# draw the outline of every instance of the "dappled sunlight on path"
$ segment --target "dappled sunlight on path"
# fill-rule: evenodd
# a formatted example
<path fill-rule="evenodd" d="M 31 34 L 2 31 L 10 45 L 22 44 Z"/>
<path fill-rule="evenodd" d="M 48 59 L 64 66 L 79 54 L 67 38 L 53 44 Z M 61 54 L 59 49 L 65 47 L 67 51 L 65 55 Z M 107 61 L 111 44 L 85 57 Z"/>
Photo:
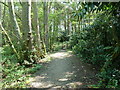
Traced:
<path fill-rule="evenodd" d="M 52 60 L 47 64 L 42 69 L 38 71 L 33 75 L 32 80 L 30 84 L 31 87 L 40 88 L 61 88 L 59 87 L 74 88 L 80 87 L 84 88 L 88 86 L 85 85 L 95 84 L 97 83 L 97 79 L 95 77 L 96 71 L 90 66 L 92 65 L 87 65 L 81 62 L 79 58 L 77 58 L 74 54 L 73 56 L 72 52 L 68 52 L 63 50 L 61 51 L 60 51 L 56 53 L 50 54 L 50 57 L 54 60 Z"/>
<path fill-rule="evenodd" d="M 71 52 L 70 50 L 69 53 L 64 52 L 64 50 L 60 51 L 62 52 L 58 52 L 50 55 L 50 57 L 57 58 L 61 58 L 70 57 L 72 55 L 70 54 Z"/>

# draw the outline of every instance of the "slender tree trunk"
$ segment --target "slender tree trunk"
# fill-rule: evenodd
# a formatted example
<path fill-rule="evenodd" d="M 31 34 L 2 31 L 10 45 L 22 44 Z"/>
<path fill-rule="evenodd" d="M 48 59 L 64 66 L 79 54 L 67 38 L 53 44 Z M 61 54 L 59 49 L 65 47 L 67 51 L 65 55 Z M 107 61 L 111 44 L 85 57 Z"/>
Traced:
<path fill-rule="evenodd" d="M 26 1 L 28 2 L 23 2 L 22 5 L 22 26 L 23 34 L 24 48 L 23 48 L 25 51 L 24 58 L 25 60 L 29 59 L 30 61 L 31 50 L 32 52 L 33 46 L 32 44 L 33 40 L 32 32 L 31 23 L 31 0 Z"/>
<path fill-rule="evenodd" d="M 0 26 L 2 22 L 2 6 L 0 2 Z M 1 27 L 0 30 L 0 47 L 2 47 L 2 38 Z M 2 69 L 0 69 L 0 74 L 2 77 L 3 73 L 2 75 Z M 2 61 L 2 55 L 0 53 L 0 58 Z M 0 67 L 2 67 L 2 64 L 0 62 Z M 1 76 L 0 79 L 2 82 L 2 78 Z M 2 84 L 0 87 L 1 88 L 2 88 Z"/>
<path fill-rule="evenodd" d="M 76 34 L 76 28 L 77 30 L 76 25 L 76 24 L 74 24 L 74 31 Z"/>
<path fill-rule="evenodd" d="M 56 34 L 55 36 L 56 28 L 56 20 L 54 18 L 53 25 L 53 45 L 55 42 L 55 38 Z"/>
<path fill-rule="evenodd" d="M 2 21 L 2 6 L 0 2 L 0 24 Z"/>
<path fill-rule="evenodd" d="M 0 3 L 1 5 L 0 9 L 0 13 L 1 17 L 0 15 L 1 20 L 0 20 L 2 27 L 8 27 L 8 19 L 7 21 L 6 19 L 7 22 L 5 22 L 5 20 L 6 18 L 5 19 L 6 13 L 6 5 L 2 6 L 3 3 Z M 3 35 L 1 32 L 0 36 L 1 34 L 0 39 L 0 45 L 5 45 L 7 43 L 7 39 L 4 37 L 6 37 L 4 33 Z M 3 0 L 0 1 L 2 2 Z M 5 0 L 5 2 L 6 2 L 6 1 Z M 8 28 L 8 30 L 9 30 L 9 29 Z"/>
<path fill-rule="evenodd" d="M 64 26 L 65 32 L 67 32 L 66 23 L 66 18 L 64 21 Z"/>
<path fill-rule="evenodd" d="M 3 28 L 5 25 L 5 18 L 6 10 L 6 6 L 4 5 L 3 15 L 2 18 L 3 18 L 2 22 Z M 2 9 L 1 8 L 1 10 L 2 10 Z M 1 11 L 1 13 L 2 13 L 2 12 Z"/>
<path fill-rule="evenodd" d="M 80 25 L 80 16 L 78 16 L 78 33 L 79 33 L 81 28 Z"/>
<path fill-rule="evenodd" d="M 71 33 L 73 36 L 74 32 L 74 24 L 72 22 L 71 26 L 72 26 L 71 30 L 72 29 Z"/>
<path fill-rule="evenodd" d="M 36 1 L 32 3 L 33 7 L 33 28 L 35 32 L 35 38 L 34 36 L 35 40 L 35 41 L 37 44 L 38 51 L 39 53 L 41 57 L 43 53 L 42 52 L 42 46 L 40 36 L 39 24 L 38 17 L 38 11 L 37 4 L 37 0 L 34 0 Z"/>
<path fill-rule="evenodd" d="M 52 26 L 51 24 L 49 31 L 50 38 L 49 36 L 50 40 L 49 38 L 50 42 L 49 40 L 49 47 L 51 52 L 52 48 Z"/>
<path fill-rule="evenodd" d="M 70 23 L 69 19 L 70 19 L 69 15 L 67 15 L 67 35 L 71 34 L 70 33 Z"/>
<path fill-rule="evenodd" d="M 52 28 L 51 24 L 49 25 L 48 26 L 48 31 L 49 29 L 48 36 L 49 34 L 48 38 L 49 42 L 48 40 L 48 47 L 50 51 L 51 49 L 51 39 L 52 41 L 51 36 Z M 52 2 L 49 2 L 48 9 L 48 13 L 52 12 L 51 11 L 52 6 Z"/>
<path fill-rule="evenodd" d="M 48 39 L 49 39 L 48 32 L 49 31 L 48 28 L 49 30 L 48 25 L 48 4 L 49 3 L 45 2 L 43 4 L 44 17 L 44 27 L 45 37 L 44 35 L 45 39 L 46 50 L 48 50 L 48 44 L 49 46 Z"/>
<path fill-rule="evenodd" d="M 9 0 L 8 4 L 9 8 L 9 12 L 10 14 L 9 13 L 10 17 L 11 22 L 10 20 L 12 28 L 14 31 L 16 36 L 17 35 L 20 39 L 21 37 L 20 28 L 19 28 L 16 17 L 15 13 L 14 8 L 13 0 Z"/>
<path fill-rule="evenodd" d="M 68 33 L 67 28 L 68 30 L 67 25 L 67 12 L 65 12 L 65 16 L 64 25 L 65 33 L 67 34 Z"/>
<path fill-rule="evenodd" d="M 2 24 L 2 6 L 0 2 L 0 24 Z M 2 33 L 0 32 L 0 47 L 2 47 Z M 1 56 L 1 55 L 0 55 Z M 1 57 L 0 57 L 1 58 Z"/>
<path fill-rule="evenodd" d="M 59 26 L 57 22 L 56 27 L 56 34 L 55 32 L 56 38 L 55 36 L 56 39 L 56 43 L 58 39 L 57 40 L 59 30 Z M 59 21 L 58 20 L 58 22 L 59 22 Z"/>

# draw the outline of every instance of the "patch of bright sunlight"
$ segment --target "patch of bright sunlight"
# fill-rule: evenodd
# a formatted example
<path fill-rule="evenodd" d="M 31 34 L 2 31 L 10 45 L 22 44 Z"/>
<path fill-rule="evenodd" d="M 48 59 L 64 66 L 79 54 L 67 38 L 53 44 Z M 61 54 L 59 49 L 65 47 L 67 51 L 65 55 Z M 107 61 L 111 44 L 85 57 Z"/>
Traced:
<path fill-rule="evenodd" d="M 63 78 L 58 80 L 59 81 L 64 81 L 62 82 L 67 81 L 69 80 L 67 78 Z"/>
<path fill-rule="evenodd" d="M 75 73 L 73 72 L 66 72 L 65 78 L 66 77 L 70 77 Z"/>
<path fill-rule="evenodd" d="M 67 84 L 71 86 L 74 85 L 79 85 L 77 86 L 84 84 L 81 82 L 74 82 Z"/>
<path fill-rule="evenodd" d="M 32 81 L 31 86 L 35 87 L 39 87 L 43 85 L 42 83 L 38 82 L 33 82 Z"/>
<path fill-rule="evenodd" d="M 31 77 L 31 79 L 30 77 L 27 81 L 26 79 L 26 84 L 28 84 L 33 81 L 35 80 L 35 79 Z"/>
<path fill-rule="evenodd" d="M 39 63 L 42 63 L 51 61 L 53 59 L 49 56 L 46 56 L 46 57 L 40 60 Z"/>
<path fill-rule="evenodd" d="M 54 86 L 56 87 L 51 87 L 54 88 L 61 88 L 61 86 Z"/>
<path fill-rule="evenodd" d="M 53 86 L 53 84 L 40 82 L 35 82 L 31 83 L 31 86 L 38 88 L 48 88 Z"/>
<path fill-rule="evenodd" d="M 47 78 L 49 77 L 41 76 L 36 76 L 36 78 L 43 79 Z"/>
<path fill-rule="evenodd" d="M 67 51 L 70 53 L 72 53 L 72 51 Z"/>
<path fill-rule="evenodd" d="M 62 58 L 70 56 L 69 55 L 69 53 L 63 52 L 59 52 L 57 53 L 49 55 L 54 58 Z"/>
<path fill-rule="evenodd" d="M 66 72 L 66 74 L 70 75 L 74 74 L 74 70 L 73 72 Z"/>
<path fill-rule="evenodd" d="M 46 84 L 48 83 L 44 84 L 45 85 L 41 87 L 45 88 L 48 88 L 53 86 L 53 84 Z"/>

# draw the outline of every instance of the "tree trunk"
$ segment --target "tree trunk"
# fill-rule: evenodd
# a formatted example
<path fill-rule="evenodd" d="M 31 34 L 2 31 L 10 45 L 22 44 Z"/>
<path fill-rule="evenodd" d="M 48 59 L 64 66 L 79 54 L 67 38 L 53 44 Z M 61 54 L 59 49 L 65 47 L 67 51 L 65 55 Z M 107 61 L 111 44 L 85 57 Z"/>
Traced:
<path fill-rule="evenodd" d="M 50 37 L 48 38 L 50 38 L 49 45 L 50 51 L 52 51 L 52 26 L 51 24 L 49 31 L 50 29 L 49 33 Z"/>
<path fill-rule="evenodd" d="M 54 18 L 53 25 L 53 45 L 55 42 L 55 38 L 56 34 L 55 36 L 56 28 L 56 20 Z"/>
<path fill-rule="evenodd" d="M 37 44 L 38 51 L 40 55 L 38 56 L 42 57 L 43 52 L 42 54 L 42 47 L 40 35 L 39 25 L 38 16 L 38 11 L 37 4 L 37 0 L 34 0 L 36 1 L 32 3 L 33 7 L 33 28 L 35 32 L 35 38 L 34 36 L 35 40 L 35 41 Z"/>
<path fill-rule="evenodd" d="M 0 2 L 0 30 L 4 31 L 3 32 L 3 35 L 4 33 L 6 37 L 10 46 L 11 46 L 11 48 L 16 55 L 19 60 L 20 58 L 20 57 L 17 51 L 14 46 L 13 41 L 12 43 L 11 39 L 5 29 L 3 28 L 2 23 L 2 7 Z M 2 46 L 2 33 L 0 33 L 0 46 Z"/>
<path fill-rule="evenodd" d="M 45 2 L 43 4 L 44 17 L 44 27 L 45 37 L 44 35 L 45 40 L 46 50 L 48 50 L 48 44 L 49 46 L 48 39 L 49 39 L 48 32 L 49 31 L 48 28 L 48 4 L 49 3 Z"/>
<path fill-rule="evenodd" d="M 12 30 L 14 30 L 16 36 L 17 35 L 20 39 L 21 37 L 20 28 L 19 28 L 16 17 L 15 13 L 14 8 L 13 0 L 9 0 L 8 4 L 9 8 L 9 11 L 10 15 L 9 13 L 10 18 L 11 22 L 10 20 L 11 24 Z"/>
<path fill-rule="evenodd" d="M 70 33 L 70 23 L 69 19 L 70 19 L 69 15 L 67 15 L 67 35 L 71 34 Z"/>
<path fill-rule="evenodd" d="M 77 28 L 75 23 L 74 25 L 74 30 L 75 34 L 77 32 Z"/>
<path fill-rule="evenodd" d="M 33 48 L 32 42 L 33 42 L 32 32 L 31 25 L 31 0 L 26 1 L 28 2 L 23 2 L 22 5 L 22 24 L 23 36 L 23 40 L 24 48 L 23 49 L 25 50 L 24 59 L 26 60 L 30 60 L 30 58 L 31 52 Z"/>
<path fill-rule="evenodd" d="M 80 16 L 78 16 L 78 33 L 80 33 L 80 30 L 81 28 L 80 25 L 81 27 L 80 23 L 81 25 L 80 20 Z"/>
<path fill-rule="evenodd" d="M 71 33 L 73 36 L 74 32 L 74 25 L 75 24 L 71 23 L 72 28 L 70 29 L 72 29 Z"/>
<path fill-rule="evenodd" d="M 0 25 L 2 22 L 2 6 L 0 2 Z M 2 33 L 0 33 L 0 47 L 2 47 Z M 1 55 L 0 54 L 0 56 L 1 56 Z"/>
<path fill-rule="evenodd" d="M 67 32 L 66 23 L 66 18 L 64 21 L 64 26 L 65 32 Z"/>

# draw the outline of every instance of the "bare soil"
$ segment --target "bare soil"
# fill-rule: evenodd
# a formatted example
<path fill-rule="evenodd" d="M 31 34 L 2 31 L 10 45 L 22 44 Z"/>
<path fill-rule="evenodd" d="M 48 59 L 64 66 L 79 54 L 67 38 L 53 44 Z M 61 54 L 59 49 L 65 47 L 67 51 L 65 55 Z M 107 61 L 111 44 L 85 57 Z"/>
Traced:
<path fill-rule="evenodd" d="M 33 76 L 32 74 L 32 80 L 29 85 L 31 86 L 29 87 L 40 88 L 87 88 L 90 86 L 88 85 L 93 85 L 98 83 L 98 78 L 96 78 L 97 69 L 96 71 L 95 68 L 94 68 L 89 64 L 88 64 L 81 62 L 80 58 L 76 57 L 78 56 L 73 55 L 71 51 L 70 51 L 63 50 L 59 51 L 55 53 L 48 55 L 53 59 L 46 64 L 45 65 L 42 69 L 38 70 Z"/>

